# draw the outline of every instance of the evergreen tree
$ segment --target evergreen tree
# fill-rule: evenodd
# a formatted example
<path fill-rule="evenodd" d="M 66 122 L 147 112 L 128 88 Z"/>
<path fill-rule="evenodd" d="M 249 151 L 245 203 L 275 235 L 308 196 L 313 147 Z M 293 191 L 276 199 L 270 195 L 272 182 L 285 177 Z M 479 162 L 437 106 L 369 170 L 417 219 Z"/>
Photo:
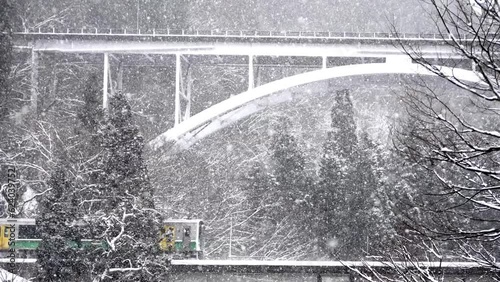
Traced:
<path fill-rule="evenodd" d="M 320 178 L 319 189 L 316 198 L 318 217 L 322 219 L 318 222 L 317 231 L 319 238 L 319 246 L 331 256 L 336 256 L 340 255 L 339 250 L 347 248 L 348 242 L 346 242 L 350 235 L 350 226 L 346 226 L 346 223 L 352 221 L 353 208 L 350 203 L 354 197 L 349 185 L 348 176 L 353 173 L 353 166 L 356 162 L 358 152 L 356 130 L 353 107 L 347 89 L 336 93 L 334 106 L 331 113 L 331 130 L 324 145 L 324 150 L 320 166 Z"/>
<path fill-rule="evenodd" d="M 11 126 L 3 126 L 3 124 L 8 122 L 7 119 L 9 112 L 11 97 L 10 89 L 11 87 L 9 77 L 11 71 L 12 53 L 12 47 L 10 27 L 10 18 L 12 14 L 12 11 L 9 0 L 0 0 L 0 136 L 4 139 L 0 141 L 0 153 L 4 150 L 11 150 L 10 143 L 11 139 L 10 132 Z M 6 216 L 7 200 L 7 194 L 4 192 L 0 201 L 0 216 Z M 0 164 L 0 172 L 3 175 L 7 175 L 6 166 Z M 0 157 L 0 163 L 6 163 L 6 160 Z"/>
<path fill-rule="evenodd" d="M 88 271 L 85 264 L 81 263 L 82 257 L 85 255 L 84 250 L 80 249 L 82 236 L 78 233 L 77 226 L 79 222 L 78 207 L 78 200 L 74 197 L 75 189 L 74 185 L 69 179 L 64 166 L 59 165 L 53 173 L 48 183 L 51 190 L 43 197 L 39 203 L 40 214 L 37 218 L 37 227 L 42 240 L 37 251 L 37 256 L 40 269 L 38 281 L 89 281 Z"/>
<path fill-rule="evenodd" d="M 244 177 L 243 181 L 247 183 L 245 188 L 247 196 L 247 201 L 251 210 L 254 211 L 258 210 L 260 207 L 265 206 L 271 205 L 274 200 L 271 196 L 271 190 L 269 189 L 272 185 L 272 179 L 268 172 L 268 169 L 263 165 L 254 164 L 256 165 L 252 166 L 248 174 Z"/>
<path fill-rule="evenodd" d="M 273 168 L 273 172 L 271 179 L 274 183 L 269 187 L 270 191 L 270 196 L 274 203 L 273 208 L 270 212 L 270 218 L 276 227 L 286 225 L 283 236 L 282 246 L 288 250 L 294 252 L 295 259 L 309 255 L 313 250 L 310 240 L 303 239 L 312 237 L 311 233 L 313 229 L 310 210 L 310 198 L 312 183 L 311 179 L 307 175 L 305 167 L 305 159 L 294 136 L 290 132 L 289 119 L 283 119 L 275 131 L 271 145 L 272 153 L 271 157 Z"/>
<path fill-rule="evenodd" d="M 245 232 L 251 234 L 251 238 L 247 244 L 245 256 L 272 259 L 283 258 L 283 254 L 290 253 L 295 253 L 290 251 L 293 246 L 288 244 L 284 244 L 284 242 L 291 243 L 291 240 L 285 241 L 286 240 L 283 236 L 288 229 L 291 228 L 289 221 L 280 231 L 279 224 L 287 220 L 282 218 L 285 213 L 283 203 L 276 198 L 278 193 L 273 189 L 275 186 L 275 180 L 267 167 L 262 164 L 256 164 L 251 167 L 249 172 L 243 179 L 244 190 L 246 195 L 245 205 L 241 210 L 247 210 L 248 222 Z"/>
<path fill-rule="evenodd" d="M 290 120 L 282 119 L 275 128 L 271 143 L 271 158 L 269 164 L 259 163 L 254 164 L 242 180 L 242 184 L 246 198 L 245 205 L 241 208 L 247 216 L 245 229 L 241 230 L 243 234 L 251 234 L 251 238 L 241 238 L 247 241 L 244 256 L 255 257 L 270 259 L 301 259 L 310 257 L 314 247 L 311 240 L 307 240 L 303 238 L 311 238 L 312 223 L 310 209 L 310 191 L 312 182 L 307 175 L 305 168 L 305 159 L 295 138 L 290 132 L 289 127 Z"/>
<path fill-rule="evenodd" d="M 101 170 L 99 166 L 99 161 L 102 154 L 101 142 L 102 138 L 100 131 L 104 122 L 104 112 L 102 109 L 101 91 L 100 83 L 96 75 L 92 74 L 85 80 L 82 95 L 84 104 L 79 108 L 77 117 L 80 122 L 79 126 L 75 127 L 76 134 L 75 143 L 70 153 L 71 157 L 68 158 L 76 169 L 75 173 L 74 182 L 79 188 L 74 196 L 78 199 L 79 220 L 84 223 L 84 226 L 75 226 L 82 238 L 102 241 L 100 246 L 106 246 L 105 240 L 101 236 L 104 229 L 104 226 L 96 221 L 96 214 L 99 210 L 99 195 L 101 194 L 99 182 L 99 177 Z M 80 264 L 84 265 L 94 273 L 99 270 L 105 269 L 100 258 L 104 250 L 98 247 L 92 247 L 81 251 L 83 255 L 79 258 Z"/>
<path fill-rule="evenodd" d="M 10 22 L 13 10 L 11 7 L 11 4 L 9 0 L 0 0 L 0 121 L 4 120 L 7 115 L 9 111 L 10 91 L 9 75 L 10 75 L 12 59 L 12 48 L 11 29 Z"/>
<path fill-rule="evenodd" d="M 79 119 L 82 123 L 85 130 L 94 135 L 96 134 L 103 120 L 103 115 L 101 93 L 102 90 L 99 82 L 97 77 L 94 73 L 86 80 L 83 93 L 83 99 L 84 105 L 80 109 L 78 116 Z"/>
<path fill-rule="evenodd" d="M 104 122 L 104 113 L 102 105 L 100 84 L 96 75 L 91 75 L 86 79 L 82 96 L 84 104 L 79 108 L 77 117 L 80 122 L 80 126 L 75 127 L 76 133 L 76 142 L 71 158 L 78 168 L 76 180 L 82 188 L 78 195 L 82 203 L 81 208 L 84 217 L 90 218 L 96 211 L 99 206 L 94 204 L 93 198 L 100 193 L 98 184 L 99 172 L 99 158 L 102 152 L 101 141 L 103 135 L 99 133 Z M 94 238 L 97 234 L 90 232 L 87 237 Z M 88 232 L 93 231 L 89 229 Z"/>
<path fill-rule="evenodd" d="M 387 246 L 392 246 L 395 242 L 395 232 L 394 227 L 396 217 L 392 208 L 391 198 L 395 192 L 394 187 L 387 180 L 389 171 L 390 161 L 384 158 L 383 153 L 375 143 L 371 140 L 366 132 L 363 132 L 360 137 L 359 148 L 360 146 L 360 152 L 363 156 L 356 171 L 364 172 L 362 177 L 363 181 L 364 190 L 360 191 L 366 197 L 365 208 L 361 210 L 359 216 L 365 224 L 366 229 L 362 231 L 362 237 L 366 239 L 363 245 L 366 245 L 365 253 L 370 254 L 379 255 L 387 250 Z"/>
<path fill-rule="evenodd" d="M 273 199 L 271 196 L 272 179 L 269 175 L 268 171 L 264 165 L 255 163 L 249 170 L 249 172 L 244 175 L 241 181 L 246 198 L 245 205 L 242 209 L 248 211 L 245 213 L 248 217 L 246 231 L 252 234 L 251 241 L 247 243 L 245 255 L 250 257 L 254 256 L 261 257 L 265 257 L 265 255 L 269 250 L 262 245 L 261 243 L 266 241 L 273 229 L 269 228 L 271 221 L 270 215 L 273 208 Z"/>
<path fill-rule="evenodd" d="M 343 259 L 359 259 L 383 245 L 381 240 L 385 240 L 385 231 L 380 228 L 381 224 L 388 213 L 386 209 L 382 207 L 382 200 L 385 200 L 376 168 L 377 164 L 376 160 L 375 145 L 371 142 L 366 134 L 361 134 L 361 140 L 357 137 L 353 106 L 347 90 L 337 92 L 331 114 L 332 122 L 332 128 L 324 145 L 324 151 L 320 166 L 320 180 L 316 197 L 316 212 L 320 220 L 316 228 L 319 239 L 319 246 L 331 257 Z M 391 223 L 386 223 L 385 227 Z"/>
<path fill-rule="evenodd" d="M 283 120 L 281 123 L 279 128 L 276 128 L 276 132 L 273 138 L 271 147 L 272 151 L 272 158 L 274 165 L 274 175 L 275 183 L 274 192 L 278 201 L 287 207 L 292 209 L 298 209 L 297 205 L 304 197 L 304 195 L 308 192 L 304 190 L 307 182 L 307 178 L 305 172 L 305 159 L 294 136 L 289 131 L 288 120 Z"/>
<path fill-rule="evenodd" d="M 149 274 L 155 272 L 151 267 L 158 253 L 158 229 L 159 223 L 154 212 L 153 195 L 153 190 L 148 177 L 147 170 L 142 155 L 144 141 L 137 128 L 133 123 L 131 109 L 125 98 L 121 93 L 117 93 L 110 101 L 109 112 L 106 117 L 106 122 L 101 135 L 103 151 L 99 164 L 100 172 L 98 179 L 100 190 L 100 195 L 95 195 L 101 199 L 100 211 L 98 211 L 99 221 L 103 226 L 102 238 L 108 243 L 109 249 L 103 252 L 101 264 L 105 268 L 101 278 L 105 280 L 112 279 L 112 281 L 153 281 L 155 277 Z M 159 268 L 156 264 L 153 268 Z"/>

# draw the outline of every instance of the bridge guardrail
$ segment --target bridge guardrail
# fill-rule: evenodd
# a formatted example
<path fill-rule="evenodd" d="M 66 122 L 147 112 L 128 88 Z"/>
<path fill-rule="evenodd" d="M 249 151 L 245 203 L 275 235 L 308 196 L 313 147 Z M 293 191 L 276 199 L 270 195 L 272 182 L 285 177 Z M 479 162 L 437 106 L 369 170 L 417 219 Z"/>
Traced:
<path fill-rule="evenodd" d="M 182 29 L 125 29 L 103 28 L 63 28 L 42 27 L 38 28 L 29 28 L 21 30 L 14 30 L 15 33 L 24 34 L 65 35 L 63 34 L 76 35 L 99 35 L 103 36 L 108 35 L 122 36 L 126 35 L 133 36 L 181 36 L 204 37 L 244 37 L 267 38 L 314 38 L 337 39 L 377 39 L 381 40 L 388 39 L 388 40 L 400 38 L 401 39 L 424 40 L 452 40 L 451 34 L 447 38 L 441 34 L 427 33 L 403 33 L 396 35 L 390 33 L 378 32 L 344 32 L 322 31 L 276 31 L 254 30 L 222 30 L 218 29 L 212 30 Z M 461 35 L 459 39 L 456 35 L 452 37 L 462 40 L 471 40 L 473 36 Z M 488 34 L 484 36 L 490 40 L 497 39 L 498 34 Z"/>

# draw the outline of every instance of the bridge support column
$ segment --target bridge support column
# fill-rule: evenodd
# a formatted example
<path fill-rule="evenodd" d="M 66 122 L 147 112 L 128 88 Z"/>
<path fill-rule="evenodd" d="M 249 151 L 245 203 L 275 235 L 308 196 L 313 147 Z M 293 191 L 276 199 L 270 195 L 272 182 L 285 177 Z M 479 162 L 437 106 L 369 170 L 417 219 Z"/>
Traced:
<path fill-rule="evenodd" d="M 257 87 L 261 85 L 261 69 L 258 65 L 257 67 L 257 71 L 256 69 L 257 74 L 256 78 L 256 82 L 255 86 L 257 86 Z"/>
<path fill-rule="evenodd" d="M 117 77 L 117 88 L 119 92 L 122 92 L 123 90 L 123 64 L 121 60 L 119 63 Z"/>
<path fill-rule="evenodd" d="M 326 69 L 327 67 L 327 56 L 323 56 L 322 59 L 322 69 Z"/>
<path fill-rule="evenodd" d="M 181 120 L 181 104 L 180 100 L 181 90 L 181 78 L 182 80 L 181 71 L 182 71 L 181 66 L 181 54 L 176 54 L 176 70 L 175 91 L 175 118 L 174 116 L 175 121 L 175 125 L 179 124 Z"/>
<path fill-rule="evenodd" d="M 33 49 L 32 48 L 31 66 L 32 70 L 31 75 L 31 98 L 30 96 L 32 110 L 35 114 L 37 113 L 38 95 L 38 72 L 39 60 L 39 56 L 38 52 Z"/>
<path fill-rule="evenodd" d="M 249 85 L 248 90 L 250 90 L 254 88 L 254 59 L 253 55 L 249 55 L 249 67 L 248 71 L 249 75 Z"/>
<path fill-rule="evenodd" d="M 105 109 L 105 111 L 108 107 L 108 88 L 109 82 L 108 84 L 109 68 L 109 55 L 108 53 L 104 53 L 104 57 L 103 76 L 103 109 Z"/>
<path fill-rule="evenodd" d="M 184 120 L 188 119 L 190 116 L 191 104 L 192 84 L 192 68 L 190 67 L 188 67 L 187 72 L 186 82 L 186 86 L 184 98 L 186 103 L 184 115 Z"/>

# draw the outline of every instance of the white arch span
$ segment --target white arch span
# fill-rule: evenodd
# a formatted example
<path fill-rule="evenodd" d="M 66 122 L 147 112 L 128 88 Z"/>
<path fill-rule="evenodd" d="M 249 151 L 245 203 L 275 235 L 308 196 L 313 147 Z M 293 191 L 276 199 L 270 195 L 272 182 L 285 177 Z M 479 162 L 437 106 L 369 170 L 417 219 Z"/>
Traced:
<path fill-rule="evenodd" d="M 382 74 L 401 74 L 436 75 L 422 66 L 404 61 L 376 64 L 364 64 L 341 66 L 313 71 L 277 80 L 232 97 L 209 108 L 193 116 L 157 137 L 148 143 L 151 148 L 155 150 L 167 145 L 174 151 L 186 149 L 200 140 L 209 135 L 269 106 L 293 99 L 292 92 L 283 91 L 293 87 L 315 82 L 336 78 L 352 76 Z M 460 81 L 465 81 L 475 83 L 482 83 L 481 78 L 472 71 L 461 69 L 437 66 L 441 73 L 447 76 L 454 77 Z"/>

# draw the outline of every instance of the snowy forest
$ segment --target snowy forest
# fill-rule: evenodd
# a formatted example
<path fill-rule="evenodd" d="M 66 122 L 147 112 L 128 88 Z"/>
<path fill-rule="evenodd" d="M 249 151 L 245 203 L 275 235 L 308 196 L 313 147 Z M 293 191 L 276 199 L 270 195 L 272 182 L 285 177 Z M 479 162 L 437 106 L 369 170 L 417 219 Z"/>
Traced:
<path fill-rule="evenodd" d="M 500 212 L 500 160 L 499 69 L 496 57 L 500 26 L 500 8 L 495 1 L 463 0 L 388 0 L 384 1 L 306 0 L 294 1 L 232 0 L 130 0 L 114 1 L 92 0 L 0 0 L 0 179 L 1 187 L 0 217 L 35 218 L 41 242 L 36 252 L 37 267 L 29 273 L 35 281 L 167 281 L 169 256 L 158 249 L 159 227 L 163 219 L 201 219 L 204 223 L 203 259 L 342 261 L 384 260 L 389 261 L 472 261 L 490 270 L 494 281 L 500 281 Z M 447 39 L 445 44 L 455 49 L 459 60 L 430 59 L 402 40 L 393 42 L 414 61 L 437 75 L 424 78 L 413 75 L 360 76 L 324 81 L 294 88 L 296 99 L 266 109 L 205 138 L 187 150 L 173 154 L 149 148 L 147 143 L 174 125 L 175 59 L 162 55 L 114 54 L 110 68 L 122 78 L 105 111 L 102 107 L 102 54 L 44 52 L 37 55 L 37 85 L 33 85 L 32 52 L 14 47 L 13 34 L 18 31 L 40 28 L 94 28 L 142 30 L 162 29 L 390 32 L 395 38 L 404 33 L 436 33 Z M 192 115 L 247 90 L 246 67 L 219 56 L 191 56 L 188 67 L 192 72 Z M 261 58 L 259 85 L 315 69 L 289 60 L 278 66 L 277 58 Z M 359 278 L 374 281 L 446 281 L 419 268 L 412 273 L 400 272 L 397 279 L 373 272 L 359 273 Z M 483 83 L 471 83 L 443 72 L 436 64 L 473 70 Z M 77 248 L 67 245 L 68 239 L 78 243 L 85 239 L 101 239 L 106 248 Z M 333 66 L 363 63 L 358 58 L 343 58 L 330 62 Z M 15 196 L 10 195 L 7 174 L 16 168 Z"/>

